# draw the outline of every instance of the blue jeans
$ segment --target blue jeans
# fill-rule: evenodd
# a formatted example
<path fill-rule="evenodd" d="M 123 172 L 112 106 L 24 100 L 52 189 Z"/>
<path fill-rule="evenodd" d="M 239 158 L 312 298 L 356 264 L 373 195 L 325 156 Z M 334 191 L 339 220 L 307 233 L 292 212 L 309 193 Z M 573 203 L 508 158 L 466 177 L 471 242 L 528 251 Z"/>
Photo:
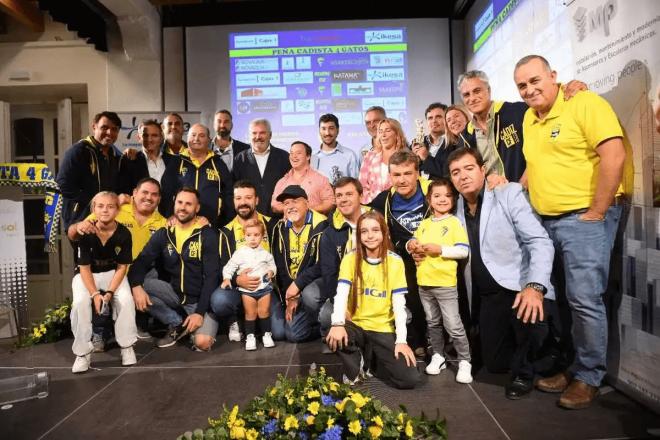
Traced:
<path fill-rule="evenodd" d="M 321 282 L 319 278 L 303 289 L 296 312 L 293 317 L 292 321 L 287 322 L 285 318 L 285 306 L 280 300 L 279 296 L 274 293 L 271 297 L 271 331 L 275 340 L 286 340 L 290 342 L 302 342 L 314 339 L 319 336 L 319 313 L 322 303 L 322 298 L 320 286 Z"/>
<path fill-rule="evenodd" d="M 573 344 L 575 348 L 575 358 L 569 370 L 575 378 L 590 385 L 599 387 L 606 372 L 606 358 L 608 338 L 607 329 L 607 318 L 603 295 L 607 288 L 609 272 L 610 257 L 622 211 L 622 206 L 613 206 L 608 209 L 604 221 L 584 221 L 579 219 L 580 213 L 574 213 L 558 218 L 543 217 L 543 224 L 555 246 L 555 268 L 563 271 L 564 285 L 554 285 L 558 290 L 565 289 L 566 298 L 571 311 Z"/>
<path fill-rule="evenodd" d="M 176 327 L 182 324 L 185 318 L 189 315 L 195 313 L 197 307 L 197 303 L 182 305 L 178 296 L 170 284 L 162 280 L 153 278 L 145 278 L 143 286 L 144 290 L 149 294 L 152 304 L 147 310 L 149 314 L 170 328 Z M 212 336 L 214 339 L 218 330 L 218 323 L 214 316 L 209 313 L 204 313 L 202 326 L 195 331 L 194 334 L 207 335 Z"/>
<path fill-rule="evenodd" d="M 211 309 L 216 317 L 220 320 L 226 319 L 228 321 L 232 323 L 236 321 L 238 310 L 241 305 L 241 293 L 236 289 L 223 289 L 219 287 L 211 294 L 210 305 Z"/>

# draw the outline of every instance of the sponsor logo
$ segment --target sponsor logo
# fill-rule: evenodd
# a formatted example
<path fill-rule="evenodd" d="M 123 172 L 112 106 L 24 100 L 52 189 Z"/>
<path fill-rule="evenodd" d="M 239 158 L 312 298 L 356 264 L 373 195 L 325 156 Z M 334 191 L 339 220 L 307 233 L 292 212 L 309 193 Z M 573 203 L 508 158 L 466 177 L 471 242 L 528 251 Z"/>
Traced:
<path fill-rule="evenodd" d="M 573 16 L 573 21 L 577 36 L 580 42 L 586 38 L 587 34 L 602 29 L 605 36 L 610 36 L 610 22 L 616 14 L 618 9 L 616 0 L 608 0 L 605 2 L 590 10 L 583 7 L 579 7 Z"/>
<path fill-rule="evenodd" d="M 348 71 L 332 71 L 332 77 L 333 81 L 364 81 L 365 77 L 365 72 L 361 70 L 352 70 Z"/>

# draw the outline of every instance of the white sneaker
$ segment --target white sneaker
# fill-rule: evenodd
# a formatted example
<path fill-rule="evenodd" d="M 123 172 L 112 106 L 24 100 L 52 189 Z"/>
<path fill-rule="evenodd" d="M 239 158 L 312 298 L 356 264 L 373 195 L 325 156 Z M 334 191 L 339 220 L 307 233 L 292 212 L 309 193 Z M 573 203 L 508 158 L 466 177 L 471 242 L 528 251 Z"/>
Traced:
<path fill-rule="evenodd" d="M 125 348 L 121 348 L 121 352 L 122 364 L 124 366 L 128 366 L 136 364 L 137 360 L 136 359 L 135 353 L 132 346 Z"/>
<path fill-rule="evenodd" d="M 245 350 L 250 351 L 256 350 L 257 346 L 256 345 L 256 339 L 254 334 L 248 334 L 246 337 Z"/>
<path fill-rule="evenodd" d="M 83 356 L 77 356 L 75 361 L 72 367 L 72 373 L 82 373 L 88 371 L 91 361 L 91 353 Z"/>
<path fill-rule="evenodd" d="M 238 322 L 234 321 L 230 326 L 228 332 L 228 337 L 229 341 L 236 342 L 240 342 L 241 340 L 241 335 L 239 326 Z"/>
<path fill-rule="evenodd" d="M 265 348 L 271 348 L 275 346 L 275 344 L 272 338 L 272 333 L 270 332 L 265 332 L 262 338 L 262 341 Z"/>
<path fill-rule="evenodd" d="M 468 384 L 472 382 L 473 378 L 471 374 L 471 363 L 465 360 L 461 360 L 458 365 L 458 371 L 456 375 L 456 381 L 459 383 Z"/>
<path fill-rule="evenodd" d="M 437 353 L 432 356 L 431 361 L 427 366 L 425 370 L 427 375 L 439 375 L 442 370 L 446 368 L 445 358 L 441 355 Z"/>

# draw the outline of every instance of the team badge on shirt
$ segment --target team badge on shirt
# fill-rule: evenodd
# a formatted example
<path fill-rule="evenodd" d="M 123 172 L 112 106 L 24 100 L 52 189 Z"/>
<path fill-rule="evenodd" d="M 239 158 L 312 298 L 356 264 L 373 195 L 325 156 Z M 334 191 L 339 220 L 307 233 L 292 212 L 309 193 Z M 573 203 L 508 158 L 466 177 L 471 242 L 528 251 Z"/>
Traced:
<path fill-rule="evenodd" d="M 558 124 L 553 127 L 550 135 L 551 139 L 556 139 L 560 133 L 560 125 Z"/>
<path fill-rule="evenodd" d="M 200 245 L 199 242 L 194 241 L 190 243 L 189 248 L 189 257 L 192 258 L 198 258 L 199 256 Z"/>
<path fill-rule="evenodd" d="M 521 141 L 513 123 L 508 126 L 503 128 L 500 132 L 500 136 L 504 142 L 507 148 L 509 148 Z"/>
<path fill-rule="evenodd" d="M 117 254 L 118 256 L 121 251 L 121 247 L 120 246 L 116 246 L 114 249 L 116 256 Z"/>

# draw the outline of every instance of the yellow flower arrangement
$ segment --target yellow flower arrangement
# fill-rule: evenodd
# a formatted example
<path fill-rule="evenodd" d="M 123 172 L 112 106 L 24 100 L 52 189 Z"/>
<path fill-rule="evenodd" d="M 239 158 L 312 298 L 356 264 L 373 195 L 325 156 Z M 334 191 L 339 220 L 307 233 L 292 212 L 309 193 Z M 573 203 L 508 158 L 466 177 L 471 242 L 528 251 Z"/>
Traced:
<path fill-rule="evenodd" d="M 197 439 L 204 440 L 244 439 L 251 440 L 282 440 L 289 439 L 310 440 L 314 439 L 339 440 L 345 438 L 390 440 L 408 438 L 431 439 L 446 439 L 445 420 L 410 416 L 404 407 L 394 412 L 381 402 L 365 393 L 354 390 L 348 385 L 337 383 L 322 367 L 319 371 L 311 370 L 309 377 L 289 379 L 280 375 L 274 386 L 268 387 L 262 395 L 256 397 L 241 411 L 238 406 L 224 407 L 218 419 L 209 418 L 208 427 L 183 434 L 177 440 Z"/>
<path fill-rule="evenodd" d="M 30 329 L 22 337 L 17 345 L 20 347 L 26 347 L 41 343 L 54 342 L 69 336 L 71 332 L 71 326 L 69 316 L 71 308 L 71 303 L 68 299 L 64 302 L 46 310 L 43 319 L 38 322 L 33 323 Z"/>

